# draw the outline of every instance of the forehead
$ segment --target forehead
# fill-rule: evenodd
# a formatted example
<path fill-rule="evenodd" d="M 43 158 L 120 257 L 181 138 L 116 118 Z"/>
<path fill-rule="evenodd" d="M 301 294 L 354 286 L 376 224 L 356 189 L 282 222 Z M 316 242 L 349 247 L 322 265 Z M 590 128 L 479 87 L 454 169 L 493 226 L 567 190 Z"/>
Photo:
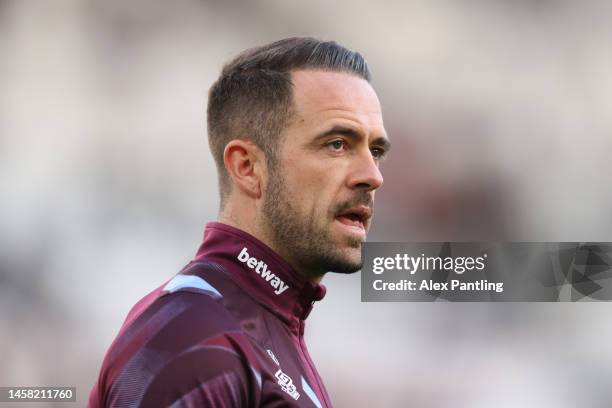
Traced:
<path fill-rule="evenodd" d="M 293 84 L 293 90 L 295 113 L 298 120 L 306 122 L 315 121 L 330 121 L 336 119 L 350 121 L 373 132 L 384 134 L 381 109 L 377 95 L 370 84 L 364 79 L 352 74 L 343 72 L 334 72 L 319 70 L 299 70 L 292 72 L 291 77 Z"/>

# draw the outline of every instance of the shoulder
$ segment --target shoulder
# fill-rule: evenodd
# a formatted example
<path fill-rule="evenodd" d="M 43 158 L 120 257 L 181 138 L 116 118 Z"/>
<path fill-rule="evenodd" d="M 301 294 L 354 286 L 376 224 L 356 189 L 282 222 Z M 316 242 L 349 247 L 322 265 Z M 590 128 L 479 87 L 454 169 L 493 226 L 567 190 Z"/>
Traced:
<path fill-rule="evenodd" d="M 150 312 L 153 316 L 163 310 L 173 310 L 173 324 L 179 326 L 189 326 L 184 328 L 191 332 L 196 331 L 201 335 L 212 335 L 219 331 L 240 331 L 240 325 L 227 309 L 223 300 L 223 296 L 217 289 L 202 278 L 196 275 L 187 275 L 179 274 L 166 283 L 161 292 L 159 298 L 154 302 L 160 305 Z"/>
<path fill-rule="evenodd" d="M 163 287 L 159 295 L 117 338 L 107 357 L 111 366 L 107 399 L 113 405 L 149 406 L 168 405 L 179 402 L 186 406 L 210 406 L 208 398 L 215 398 L 218 406 L 223 407 L 222 401 L 230 406 L 250 406 L 244 403 L 257 397 L 261 386 L 260 371 L 252 346 L 242 331 L 239 324 L 225 307 L 220 293 L 201 278 L 191 275 L 177 275 Z"/>

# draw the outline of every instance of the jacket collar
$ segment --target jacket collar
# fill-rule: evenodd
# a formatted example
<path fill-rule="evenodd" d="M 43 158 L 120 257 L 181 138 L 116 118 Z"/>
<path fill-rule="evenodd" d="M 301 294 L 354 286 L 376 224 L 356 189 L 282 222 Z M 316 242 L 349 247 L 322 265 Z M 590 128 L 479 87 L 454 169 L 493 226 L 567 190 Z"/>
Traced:
<path fill-rule="evenodd" d="M 288 323 L 295 323 L 305 319 L 309 314 L 315 301 L 321 300 L 325 296 L 326 288 L 321 284 L 311 282 L 300 275 L 284 259 L 265 244 L 251 235 L 237 228 L 218 222 L 211 222 L 206 225 L 203 242 L 198 251 L 195 260 L 204 260 L 219 264 L 225 269 L 233 281 L 254 298 L 258 302 L 280 317 Z"/>

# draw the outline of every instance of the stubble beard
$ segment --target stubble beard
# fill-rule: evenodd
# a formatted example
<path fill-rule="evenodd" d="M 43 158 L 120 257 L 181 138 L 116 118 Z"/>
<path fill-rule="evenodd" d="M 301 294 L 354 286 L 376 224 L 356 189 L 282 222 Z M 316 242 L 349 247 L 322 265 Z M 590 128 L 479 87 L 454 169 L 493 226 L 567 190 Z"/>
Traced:
<path fill-rule="evenodd" d="M 310 276 L 319 276 L 327 272 L 334 272 L 347 274 L 356 272 L 362 268 L 361 253 L 362 241 L 357 238 L 347 238 L 346 246 L 354 249 L 342 249 L 331 237 L 327 222 L 321 227 L 313 217 L 300 213 L 293 205 L 280 169 L 271 170 L 263 207 L 263 220 L 274 246 L 291 259 Z M 360 255 L 358 260 L 351 259 L 350 252 L 354 252 L 357 248 Z"/>

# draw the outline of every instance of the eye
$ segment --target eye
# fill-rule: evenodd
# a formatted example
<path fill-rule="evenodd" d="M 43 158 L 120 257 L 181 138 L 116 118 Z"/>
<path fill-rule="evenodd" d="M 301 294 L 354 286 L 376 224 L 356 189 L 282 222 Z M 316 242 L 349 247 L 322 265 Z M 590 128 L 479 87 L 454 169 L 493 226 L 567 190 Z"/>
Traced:
<path fill-rule="evenodd" d="M 371 148 L 371 152 L 373 157 L 377 160 L 380 160 L 384 158 L 385 156 L 386 151 L 384 149 L 377 147 L 373 147 L 375 148 Z"/>
<path fill-rule="evenodd" d="M 347 146 L 344 140 L 337 139 L 339 140 L 334 140 L 330 142 L 326 145 L 330 150 L 335 151 L 340 151 Z"/>

